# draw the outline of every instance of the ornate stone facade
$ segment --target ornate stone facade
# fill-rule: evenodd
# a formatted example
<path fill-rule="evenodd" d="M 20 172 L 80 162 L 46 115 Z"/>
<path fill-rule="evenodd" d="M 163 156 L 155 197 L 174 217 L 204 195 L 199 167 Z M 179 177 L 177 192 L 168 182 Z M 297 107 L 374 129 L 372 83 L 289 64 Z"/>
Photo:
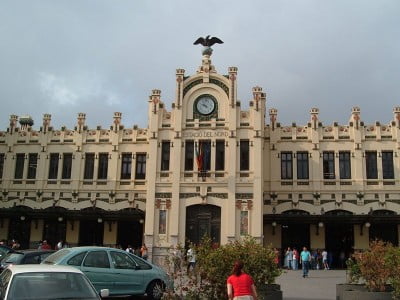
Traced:
<path fill-rule="evenodd" d="M 17 126 L 18 116 L 10 116 L 10 126 L 6 132 L 0 132 L 1 187 L 0 238 L 25 238 L 17 234 L 21 227 L 29 239 L 23 244 L 31 246 L 42 239 L 65 239 L 71 244 L 97 243 L 106 244 L 139 245 L 142 241 L 146 243 L 154 260 L 159 261 L 169 248 L 179 243 L 198 242 L 204 234 L 210 235 L 216 244 L 229 242 L 249 233 L 261 242 L 278 248 L 307 246 L 311 248 L 329 248 L 336 256 L 341 248 L 348 254 L 355 248 L 366 248 L 370 237 L 378 237 L 398 243 L 400 203 L 399 177 L 400 161 L 400 107 L 394 108 L 393 121 L 388 124 L 364 124 L 359 107 L 353 107 L 348 124 L 323 124 L 317 108 L 310 109 L 310 121 L 304 125 L 281 125 L 277 109 L 267 109 L 266 96 L 261 87 L 254 87 L 248 110 L 242 110 L 241 103 L 237 98 L 237 68 L 230 67 L 227 75 L 220 75 L 211 62 L 210 56 L 204 55 L 197 73 L 187 77 L 183 69 L 176 70 L 176 92 L 171 111 L 167 110 L 159 90 L 153 90 L 148 101 L 148 129 L 126 128 L 122 125 L 122 113 L 115 113 L 110 129 L 90 129 L 85 125 L 86 115 L 80 112 L 75 129 L 55 129 L 51 127 L 51 116 L 45 113 L 40 130 L 35 131 L 29 121 Z M 98 232 L 99 237 L 88 239 L 88 232 Z"/>

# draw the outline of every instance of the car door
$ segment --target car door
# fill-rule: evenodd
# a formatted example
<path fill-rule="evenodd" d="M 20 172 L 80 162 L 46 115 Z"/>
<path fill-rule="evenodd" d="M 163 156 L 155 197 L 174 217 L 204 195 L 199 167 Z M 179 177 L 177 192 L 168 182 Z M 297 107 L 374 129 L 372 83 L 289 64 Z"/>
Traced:
<path fill-rule="evenodd" d="M 109 289 L 110 293 L 113 293 L 115 289 L 113 279 L 113 275 L 111 271 L 109 258 L 106 250 L 95 250 L 93 251 L 89 251 L 84 259 L 80 269 L 89 279 L 95 287 L 98 292 L 102 289 Z"/>
<path fill-rule="evenodd" d="M 125 294 L 145 294 L 146 287 L 144 284 L 144 273 L 127 252 L 121 251 L 110 251 L 110 255 L 115 276 L 115 287 L 118 293 Z"/>

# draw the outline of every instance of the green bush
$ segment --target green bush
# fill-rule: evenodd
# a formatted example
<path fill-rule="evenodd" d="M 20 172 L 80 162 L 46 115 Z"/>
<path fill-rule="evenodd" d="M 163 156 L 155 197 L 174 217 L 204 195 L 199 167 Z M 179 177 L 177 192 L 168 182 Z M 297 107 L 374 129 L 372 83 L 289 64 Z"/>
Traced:
<path fill-rule="evenodd" d="M 370 247 L 365 251 L 354 254 L 352 259 L 349 259 L 346 263 L 350 283 L 358 283 L 360 280 L 364 282 L 369 291 L 384 291 L 388 290 L 388 284 L 393 288 L 393 295 L 394 299 L 400 299 L 400 248 L 392 246 L 391 244 L 378 240 L 370 242 Z"/>
<path fill-rule="evenodd" d="M 197 258 L 195 270 L 188 275 L 181 283 L 184 282 L 184 286 L 176 287 L 174 295 L 170 293 L 164 299 L 227 299 L 226 284 L 226 280 L 231 274 L 233 266 L 235 261 L 240 260 L 244 263 L 244 272 L 248 273 L 254 279 L 256 287 L 260 287 L 266 284 L 274 283 L 276 278 L 282 273 L 275 261 L 275 252 L 269 247 L 264 247 L 252 237 L 248 236 L 239 241 L 231 242 L 225 245 L 215 247 L 208 238 L 203 239 L 202 243 L 195 248 Z M 174 298 L 179 294 L 180 298 Z"/>

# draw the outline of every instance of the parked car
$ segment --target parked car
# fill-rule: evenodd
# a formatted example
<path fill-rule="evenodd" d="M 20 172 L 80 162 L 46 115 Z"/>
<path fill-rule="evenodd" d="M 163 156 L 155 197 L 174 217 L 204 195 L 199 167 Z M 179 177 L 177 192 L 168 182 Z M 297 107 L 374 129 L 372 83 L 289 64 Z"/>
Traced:
<path fill-rule="evenodd" d="M 0 271 L 4 270 L 5 268 L 11 264 L 15 265 L 20 264 L 39 264 L 48 256 L 55 252 L 55 250 L 22 250 L 18 251 L 10 252 L 1 260 L 0 265 Z"/>
<path fill-rule="evenodd" d="M 62 249 L 47 257 L 41 264 L 69 265 L 73 266 L 81 270 L 89 279 L 97 290 L 105 289 L 109 289 L 110 295 L 146 295 L 152 299 L 160 299 L 166 286 L 172 287 L 172 283 L 167 275 L 161 268 L 125 251 L 113 248 L 101 247 L 76 247 Z"/>
<path fill-rule="evenodd" d="M 100 300 L 100 297 L 108 297 L 109 291 L 103 289 L 99 295 L 93 286 L 83 273 L 75 268 L 67 266 L 37 265 L 11 265 L 2 272 L 0 276 L 0 299 L 6 300 L 17 299 L 43 300 L 66 299 Z"/>
<path fill-rule="evenodd" d="M 13 252 L 14 251 L 13 249 L 9 247 L 4 245 L 0 245 L 0 262 L 9 252 Z"/>

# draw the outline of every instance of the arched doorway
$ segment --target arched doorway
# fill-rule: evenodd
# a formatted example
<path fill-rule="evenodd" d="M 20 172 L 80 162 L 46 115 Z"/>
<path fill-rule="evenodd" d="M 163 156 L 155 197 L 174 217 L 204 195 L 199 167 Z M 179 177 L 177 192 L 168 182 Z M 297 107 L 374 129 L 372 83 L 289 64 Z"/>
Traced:
<path fill-rule="evenodd" d="M 369 239 L 372 240 L 378 239 L 387 242 L 389 242 L 397 247 L 399 241 L 398 238 L 398 234 L 397 223 L 394 222 L 392 223 L 387 222 L 383 223 L 381 221 L 375 220 L 380 218 L 385 219 L 391 216 L 395 216 L 396 214 L 395 212 L 388 210 L 376 210 L 372 212 L 372 216 L 371 226 L 369 229 Z"/>
<path fill-rule="evenodd" d="M 325 225 L 325 245 L 329 255 L 331 263 L 331 268 L 345 268 L 345 260 L 353 253 L 354 249 L 354 228 L 353 224 L 344 222 L 344 217 L 354 215 L 350 212 L 345 210 L 333 210 L 325 213 L 326 216 L 332 216 L 337 217 L 334 222 L 327 222 Z"/>
<path fill-rule="evenodd" d="M 310 225 L 304 221 L 305 222 L 291 221 L 292 217 L 295 217 L 298 221 L 303 215 L 305 221 L 308 215 L 309 216 L 308 212 L 301 210 L 290 210 L 282 212 L 282 216 L 287 216 L 286 220 L 282 222 L 281 226 L 282 230 L 281 229 L 282 245 L 281 253 L 283 259 L 285 252 L 288 247 L 295 248 L 300 252 L 304 246 L 310 249 Z M 281 261 L 283 262 L 282 258 Z"/>
<path fill-rule="evenodd" d="M 79 233 L 79 241 L 78 246 L 99 246 L 103 245 L 104 227 L 104 221 L 103 216 L 104 212 L 102 209 L 98 208 L 89 207 L 80 211 L 85 217 L 80 220 Z"/>
<path fill-rule="evenodd" d="M 186 242 L 191 243 L 199 243 L 204 236 L 209 236 L 214 244 L 220 244 L 221 218 L 221 208 L 217 206 L 211 205 L 194 205 L 186 208 Z"/>
<path fill-rule="evenodd" d="M 30 235 L 31 221 L 24 216 L 21 216 L 17 217 L 10 218 L 8 239 L 10 243 L 12 240 L 16 240 L 20 244 L 20 248 L 22 249 L 26 249 L 30 248 Z"/>

